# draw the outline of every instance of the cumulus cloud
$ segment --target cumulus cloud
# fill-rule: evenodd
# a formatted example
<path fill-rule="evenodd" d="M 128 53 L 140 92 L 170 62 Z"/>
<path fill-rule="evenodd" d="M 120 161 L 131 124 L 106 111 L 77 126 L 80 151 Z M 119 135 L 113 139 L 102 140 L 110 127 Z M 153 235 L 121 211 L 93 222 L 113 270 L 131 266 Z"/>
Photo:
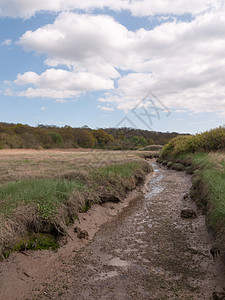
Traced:
<path fill-rule="evenodd" d="M 54 98 L 61 99 L 66 98 L 70 98 L 80 94 L 82 92 L 101 90 L 105 90 L 112 89 L 114 84 L 113 80 L 103 78 L 95 74 L 86 72 L 81 72 L 77 73 L 60 69 L 49 69 L 39 75 L 34 72 L 27 72 L 23 74 L 18 74 L 17 79 L 13 82 L 18 85 L 33 85 L 26 90 L 19 93 L 20 96 L 33 97 Z"/>
<path fill-rule="evenodd" d="M 101 109 L 99 110 L 108 111 L 114 111 L 114 108 L 111 107 L 98 105 L 97 108 Z"/>
<path fill-rule="evenodd" d="M 48 58 L 45 63 L 51 67 L 63 64 L 67 65 L 76 70 L 93 72 L 105 77 L 116 78 L 120 76 L 116 68 L 123 61 L 127 61 L 127 52 L 129 52 L 129 40 L 134 43 L 134 33 L 130 32 L 123 26 L 116 22 L 112 17 L 100 15 L 96 16 L 88 15 L 83 15 L 72 13 L 62 13 L 55 21 L 54 23 L 43 27 L 33 32 L 28 31 L 20 38 L 19 43 L 27 50 L 33 50 L 38 53 L 48 53 Z"/>
<path fill-rule="evenodd" d="M 60 90 L 45 88 L 47 89 L 41 88 L 33 88 L 31 87 L 24 91 L 19 92 L 18 91 L 16 95 L 21 97 L 36 98 L 36 97 L 41 98 L 51 98 L 55 99 L 55 98 L 59 99 L 70 98 L 75 97 L 79 95 L 79 93 L 75 91 L 65 90 Z"/>
<path fill-rule="evenodd" d="M 157 14 L 177 14 L 181 15 L 187 13 L 196 14 L 216 6 L 219 0 L 191 0 L 187 1 L 183 0 L 171 0 L 173 1 L 163 0 L 114 0 L 75 0 L 35 0 L 30 1 L 24 0 L 0 0 L 0 16 L 28 18 L 42 11 L 59 12 L 73 10 L 81 10 L 90 11 L 94 9 L 100 9 L 108 8 L 115 11 L 127 10 L 136 16 L 151 16 Z"/>

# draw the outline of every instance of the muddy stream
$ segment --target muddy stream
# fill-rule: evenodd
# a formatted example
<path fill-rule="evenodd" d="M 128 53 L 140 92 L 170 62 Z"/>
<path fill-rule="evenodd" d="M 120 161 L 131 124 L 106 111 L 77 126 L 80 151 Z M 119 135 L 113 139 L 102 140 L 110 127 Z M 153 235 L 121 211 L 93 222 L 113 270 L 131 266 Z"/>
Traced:
<path fill-rule="evenodd" d="M 142 191 L 137 191 L 122 204 L 107 203 L 101 207 L 95 207 L 87 213 L 80 216 L 80 222 L 76 225 L 88 231 L 89 239 L 78 240 L 72 227 L 66 244 L 55 253 L 48 251 L 31 252 L 14 254 L 7 260 L 0 264 L 0 300 L 38 299 L 93 300 L 97 299 L 114 300 L 133 299 L 137 300 L 154 299 L 213 299 L 213 292 L 222 292 L 225 287 L 225 268 L 221 257 L 213 261 L 209 251 L 213 241 L 206 229 L 204 216 L 197 209 L 191 199 L 183 199 L 184 195 L 188 192 L 191 186 L 191 177 L 179 172 L 165 169 L 153 162 L 154 172 L 149 178 Z M 182 219 L 180 213 L 183 208 L 189 208 L 197 211 L 197 218 Z"/>

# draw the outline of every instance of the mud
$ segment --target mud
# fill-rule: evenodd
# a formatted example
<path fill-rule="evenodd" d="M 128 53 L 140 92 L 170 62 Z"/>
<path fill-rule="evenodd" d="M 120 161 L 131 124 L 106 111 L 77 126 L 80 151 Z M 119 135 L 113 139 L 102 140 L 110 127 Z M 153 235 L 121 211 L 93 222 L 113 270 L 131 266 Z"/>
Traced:
<path fill-rule="evenodd" d="M 213 299 L 213 292 L 221 292 L 225 286 L 225 267 L 223 263 L 223 255 L 214 261 L 209 252 L 213 241 L 206 229 L 204 216 L 197 209 L 191 200 L 183 197 L 189 191 L 191 184 L 191 178 L 183 173 L 162 168 L 153 163 L 155 171 L 144 187 L 144 196 L 139 193 L 127 200 L 122 204 L 108 203 L 101 207 L 97 207 L 80 217 L 80 223 L 76 225 L 89 232 L 89 240 L 78 239 L 72 228 L 67 242 L 56 254 L 48 251 L 15 254 L 0 265 L 0 280 L 1 284 L 0 299 L 72 299 L 84 300 L 111 299 L 203 299 Z M 182 209 L 191 209 L 197 211 L 197 218 L 181 218 L 180 214 Z"/>

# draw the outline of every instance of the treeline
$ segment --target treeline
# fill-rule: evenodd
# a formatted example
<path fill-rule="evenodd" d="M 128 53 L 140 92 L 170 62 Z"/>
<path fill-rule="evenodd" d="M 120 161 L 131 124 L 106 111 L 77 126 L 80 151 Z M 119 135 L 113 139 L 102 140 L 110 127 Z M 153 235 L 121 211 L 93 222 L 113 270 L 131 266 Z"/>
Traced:
<path fill-rule="evenodd" d="M 59 127 L 52 125 L 39 125 L 36 127 L 32 127 L 28 125 L 8 123 L 1 122 L 0 125 L 0 149 L 11 148 L 28 148 L 35 149 L 66 148 L 76 148 L 80 147 L 85 148 L 93 148 L 117 150 L 130 149 L 138 149 L 150 145 L 163 145 L 169 142 L 170 139 L 180 135 L 174 132 L 173 133 L 165 132 L 167 133 L 143 130 L 139 130 L 131 128 L 118 128 L 96 129 L 92 129 L 86 126 L 79 128 L 73 128 L 69 126 Z"/>

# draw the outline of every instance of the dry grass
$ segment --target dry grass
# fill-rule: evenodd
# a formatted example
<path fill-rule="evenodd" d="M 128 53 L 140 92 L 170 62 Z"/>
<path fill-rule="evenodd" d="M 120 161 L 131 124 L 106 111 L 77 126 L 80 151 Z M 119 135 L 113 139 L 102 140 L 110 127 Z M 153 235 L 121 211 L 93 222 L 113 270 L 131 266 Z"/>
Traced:
<path fill-rule="evenodd" d="M 123 162 L 136 161 L 140 161 L 139 156 L 140 152 L 130 151 L 101 151 L 95 150 L 91 151 L 89 150 L 85 151 L 69 150 L 29 150 L 23 149 L 17 150 L 0 150 L 0 183 L 4 183 L 12 181 L 15 181 L 27 178 L 54 178 L 70 172 L 85 170 L 89 170 L 93 168 L 115 164 L 119 164 Z"/>
<path fill-rule="evenodd" d="M 2 150 L 0 156 L 0 254 L 10 250 L 27 232 L 56 232 L 59 234 L 65 234 L 67 225 L 75 218 L 79 211 L 86 211 L 94 203 L 103 203 L 107 201 L 120 201 L 130 191 L 134 189 L 139 184 L 143 183 L 145 176 L 150 170 L 149 164 L 140 156 L 140 152 L 128 151 L 77 151 L 69 150 L 65 151 L 59 150 Z"/>
<path fill-rule="evenodd" d="M 213 152 L 209 153 L 209 155 L 214 166 L 216 168 L 220 171 L 224 172 L 225 170 L 225 153 L 221 152 Z"/>

